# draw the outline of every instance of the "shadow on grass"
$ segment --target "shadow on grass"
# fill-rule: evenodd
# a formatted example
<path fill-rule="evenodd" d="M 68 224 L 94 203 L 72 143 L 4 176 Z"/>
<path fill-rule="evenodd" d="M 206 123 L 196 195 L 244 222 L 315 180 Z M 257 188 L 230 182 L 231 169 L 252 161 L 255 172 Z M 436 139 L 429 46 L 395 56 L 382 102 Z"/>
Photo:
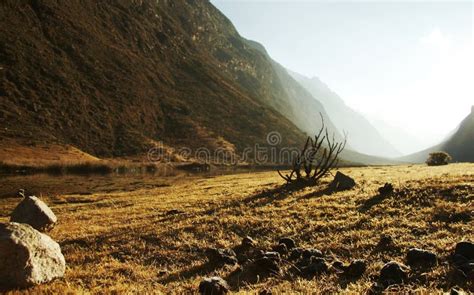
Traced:
<path fill-rule="evenodd" d="M 158 282 L 162 284 L 166 284 L 177 281 L 189 279 L 198 276 L 204 276 L 216 270 L 216 265 L 215 263 L 205 262 L 206 263 L 202 264 L 188 268 L 180 272 L 168 274 L 163 278 L 158 280 Z"/>
<path fill-rule="evenodd" d="M 309 193 L 299 198 L 300 199 L 305 198 L 318 197 L 330 194 L 334 191 L 328 187 L 321 190 L 321 186 L 313 185 L 315 186 L 309 186 L 304 183 L 295 183 L 293 184 L 286 184 L 269 189 L 266 189 L 254 194 L 253 194 L 241 200 L 253 207 L 263 206 L 267 205 L 272 202 L 285 199 L 295 192 L 302 190 L 306 188 L 316 188 L 317 190 Z"/>
<path fill-rule="evenodd" d="M 337 281 L 339 286 L 343 289 L 346 289 L 350 284 L 354 284 L 355 283 L 362 278 L 362 276 L 352 277 L 342 274 L 341 274 L 338 279 Z"/>
<path fill-rule="evenodd" d="M 366 212 L 372 208 L 373 207 L 381 203 L 385 200 L 393 195 L 394 194 L 378 194 L 368 199 L 362 203 L 358 210 L 360 212 Z"/>

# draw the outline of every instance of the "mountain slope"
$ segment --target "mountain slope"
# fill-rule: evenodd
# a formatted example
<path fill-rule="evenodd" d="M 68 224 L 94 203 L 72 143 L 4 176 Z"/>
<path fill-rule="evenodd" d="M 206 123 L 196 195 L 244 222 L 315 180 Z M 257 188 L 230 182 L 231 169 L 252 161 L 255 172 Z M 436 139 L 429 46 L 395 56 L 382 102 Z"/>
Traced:
<path fill-rule="evenodd" d="M 156 141 L 162 141 L 171 146 L 219 148 L 221 143 L 239 150 L 256 143 L 264 143 L 268 132 L 277 131 L 282 134 L 283 144 L 294 145 L 304 140 L 303 133 L 291 122 L 280 114 L 269 102 L 285 101 L 284 91 L 278 84 L 273 68 L 264 55 L 246 45 L 228 20 L 207 1 L 69 1 L 59 4 L 55 1 L 12 1 L 0 3 L 0 97 L 1 138 L 28 144 L 39 142 L 70 144 L 94 155 L 107 157 L 141 153 Z"/>
<path fill-rule="evenodd" d="M 281 146 L 299 147 L 305 139 L 305 133 L 312 134 L 320 128 L 319 111 L 325 115 L 327 126 L 340 137 L 322 105 L 263 52 L 240 36 L 228 19 L 207 1 L 166 0 L 158 1 L 67 1 L 41 0 L 21 1 L 7 0 L 0 3 L 0 118 L 0 151 L 18 146 L 26 147 L 69 146 L 98 157 L 116 157 L 140 155 L 159 142 L 171 149 L 185 147 L 193 149 L 206 148 L 212 151 L 224 150 L 234 154 L 245 151 L 249 147 L 267 145 L 267 134 L 275 130 L 281 134 Z M 385 161 L 348 151 L 346 160 L 351 160 L 352 154 L 368 163 Z"/>
<path fill-rule="evenodd" d="M 429 153 L 437 151 L 444 151 L 451 155 L 453 161 L 460 162 L 474 162 L 474 106 L 473 106 L 470 113 L 461 123 L 456 129 L 454 133 L 446 140 L 439 144 L 422 151 L 400 158 L 401 161 L 419 162 L 423 162 L 428 158 Z"/>
<path fill-rule="evenodd" d="M 270 62 L 279 80 L 279 84 L 282 86 L 286 96 L 285 103 L 281 105 L 275 105 L 275 107 L 294 123 L 303 131 L 310 135 L 314 134 L 319 131 L 321 124 L 320 114 L 324 117 L 325 125 L 330 133 L 334 133 L 337 140 L 341 140 L 343 137 L 332 121 L 332 117 L 328 115 L 323 105 L 316 99 L 299 83 L 291 76 L 283 66 L 271 58 L 264 47 L 256 41 L 246 40 L 247 44 L 248 44 L 265 55 Z"/>
<path fill-rule="evenodd" d="M 316 77 L 309 78 L 294 72 L 288 71 L 296 80 L 312 94 L 312 96 L 321 102 L 338 130 L 347 132 L 349 136 L 349 143 L 352 148 L 362 153 L 378 156 L 387 157 L 395 157 L 401 155 L 371 124 L 366 118 L 346 105 L 342 99 L 328 87 Z"/>

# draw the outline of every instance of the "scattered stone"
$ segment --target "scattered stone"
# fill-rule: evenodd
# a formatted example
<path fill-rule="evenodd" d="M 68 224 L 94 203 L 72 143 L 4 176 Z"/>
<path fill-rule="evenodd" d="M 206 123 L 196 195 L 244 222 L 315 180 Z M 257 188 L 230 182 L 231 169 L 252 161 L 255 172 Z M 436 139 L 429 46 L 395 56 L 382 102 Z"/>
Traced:
<path fill-rule="evenodd" d="M 279 244 L 284 244 L 288 250 L 291 250 L 296 247 L 296 244 L 294 240 L 290 238 L 286 237 L 285 238 L 281 238 L 278 243 Z"/>
<path fill-rule="evenodd" d="M 312 257 L 310 263 L 306 266 L 301 267 L 301 273 L 303 276 L 311 278 L 315 276 L 328 271 L 329 267 L 325 260 L 322 258 Z"/>
<path fill-rule="evenodd" d="M 48 236 L 36 230 L 28 224 L 23 224 L 11 222 L 6 224 L 0 224 L 0 285 L 16 287 L 26 287 L 39 284 L 46 283 L 56 278 L 63 277 L 65 270 L 65 259 L 61 252 L 60 246 Z"/>
<path fill-rule="evenodd" d="M 392 237 L 389 235 L 382 235 L 377 245 L 377 248 L 382 249 L 386 249 L 390 247 L 394 246 L 394 242 Z"/>
<path fill-rule="evenodd" d="M 237 259 L 236 254 L 233 250 L 229 249 L 222 249 L 210 248 L 206 250 L 206 255 L 208 259 L 211 264 L 223 265 L 228 264 L 233 265 L 238 263 Z"/>
<path fill-rule="evenodd" d="M 273 274 L 279 274 L 280 272 L 280 267 L 278 263 L 279 260 L 265 256 L 264 257 L 258 258 L 254 263 L 258 271 L 261 275 L 266 276 Z"/>
<path fill-rule="evenodd" d="M 338 171 L 335 176 L 329 187 L 331 190 L 336 191 L 349 190 L 353 188 L 356 184 L 354 179 Z"/>
<path fill-rule="evenodd" d="M 170 209 L 172 210 L 168 210 L 165 214 L 169 216 L 170 215 L 175 215 L 184 213 L 183 211 L 176 209 Z"/>
<path fill-rule="evenodd" d="M 386 286 L 388 286 L 394 284 L 401 284 L 407 280 L 407 267 L 402 264 L 392 261 L 387 263 L 386 263 L 381 270 L 379 280 Z"/>
<path fill-rule="evenodd" d="M 290 252 L 289 259 L 294 261 L 300 259 L 304 250 L 305 249 L 299 248 L 295 248 Z"/>
<path fill-rule="evenodd" d="M 280 254 L 277 252 L 271 251 L 267 251 L 269 252 L 265 252 L 261 253 L 260 257 L 266 257 L 279 262 L 281 259 Z"/>
<path fill-rule="evenodd" d="M 337 271 L 335 272 L 342 273 L 347 269 L 347 265 L 346 267 L 343 262 L 338 260 L 336 260 L 332 263 L 331 267 Z"/>
<path fill-rule="evenodd" d="M 22 200 L 12 212 L 10 222 L 25 223 L 30 225 L 37 230 L 44 232 L 52 229 L 57 222 L 57 218 L 50 208 L 41 200 L 34 196 L 29 196 L 22 199 Z"/>
<path fill-rule="evenodd" d="M 469 262 L 469 260 L 465 257 L 461 255 L 457 254 L 455 255 L 454 255 L 452 259 L 455 266 L 458 267 L 464 264 Z"/>
<path fill-rule="evenodd" d="M 256 243 L 251 237 L 247 236 L 243 238 L 241 244 L 244 247 L 251 248 L 255 247 Z"/>
<path fill-rule="evenodd" d="M 199 286 L 199 293 L 203 295 L 221 295 L 225 294 L 229 292 L 229 286 L 227 282 L 223 279 L 219 277 L 209 277 L 211 278 L 206 278 L 202 280 Z"/>
<path fill-rule="evenodd" d="M 281 255 L 286 255 L 288 252 L 287 246 L 284 244 L 282 243 L 273 247 L 273 251 L 277 252 Z"/>
<path fill-rule="evenodd" d="M 462 295 L 467 294 L 461 290 L 455 289 L 457 288 L 452 288 L 450 292 L 450 295 Z"/>
<path fill-rule="evenodd" d="M 474 260 L 474 243 L 467 241 L 462 241 L 457 244 L 455 248 L 455 255 L 461 255 L 465 257 L 469 260 Z"/>
<path fill-rule="evenodd" d="M 437 255 L 434 253 L 429 251 L 416 248 L 412 248 L 407 252 L 406 259 L 408 265 L 413 266 L 433 266 L 437 264 Z"/>
<path fill-rule="evenodd" d="M 380 187 L 378 190 L 379 194 L 383 196 L 388 195 L 393 193 L 394 191 L 393 185 L 390 183 L 385 183 L 384 186 Z"/>
<path fill-rule="evenodd" d="M 452 273 L 452 278 L 453 282 L 464 283 L 467 279 L 467 275 L 461 270 L 457 268 L 455 268 Z"/>
<path fill-rule="evenodd" d="M 352 261 L 350 265 L 345 268 L 344 274 L 347 276 L 355 278 L 361 277 L 365 272 L 367 268 L 367 264 L 365 260 L 359 259 Z"/>
<path fill-rule="evenodd" d="M 307 260 L 311 258 L 312 257 L 322 257 L 324 256 L 322 252 L 320 250 L 311 248 L 309 249 L 304 249 L 302 253 L 302 257 Z"/>

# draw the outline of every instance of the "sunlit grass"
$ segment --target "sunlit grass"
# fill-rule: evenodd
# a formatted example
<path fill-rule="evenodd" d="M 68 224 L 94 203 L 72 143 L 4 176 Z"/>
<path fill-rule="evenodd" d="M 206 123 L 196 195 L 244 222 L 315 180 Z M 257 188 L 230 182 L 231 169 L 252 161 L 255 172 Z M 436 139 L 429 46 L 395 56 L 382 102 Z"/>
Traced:
<path fill-rule="evenodd" d="M 275 172 L 246 173 L 205 178 L 198 177 L 146 179 L 129 191 L 130 183 L 117 178 L 110 186 L 116 190 L 107 193 L 91 191 L 91 195 L 58 194 L 43 197 L 59 217 L 59 225 L 50 234 L 61 244 L 68 266 L 65 278 L 28 290 L 34 292 L 148 293 L 193 293 L 203 277 L 211 275 L 226 277 L 233 271 L 233 267 L 210 270 L 205 267 L 206 259 L 203 250 L 207 247 L 231 247 L 238 244 L 244 236 L 249 235 L 256 239 L 260 247 L 270 248 L 280 237 L 289 236 L 295 239 L 299 246 L 319 248 L 331 259 L 336 258 L 346 262 L 358 258 L 366 259 L 369 264 L 367 273 L 356 282 L 344 282 L 335 274 L 322 275 L 313 280 L 273 278 L 251 285 L 232 286 L 234 292 L 246 292 L 270 289 L 275 293 L 289 292 L 314 293 L 334 292 L 355 293 L 366 292 L 385 261 L 392 260 L 404 262 L 405 252 L 411 247 L 419 247 L 434 251 L 441 257 L 441 263 L 425 275 L 425 280 L 418 282 L 411 281 L 399 291 L 416 290 L 427 293 L 449 290 L 450 285 L 449 266 L 446 262 L 455 242 L 474 237 L 474 224 L 472 220 L 445 221 L 453 214 L 465 212 L 472 215 L 474 204 L 474 164 L 454 164 L 442 167 L 413 166 L 344 168 L 343 172 L 355 178 L 358 184 L 355 189 L 328 195 L 319 194 L 331 179 L 326 177 L 319 186 L 287 194 L 270 193 L 271 189 L 283 183 Z M 394 237 L 399 250 L 381 253 L 373 251 L 382 233 Z M 0 221 L 5 221 L 19 199 L 8 198 L 0 200 Z M 377 189 L 386 182 L 392 182 L 397 193 L 385 198 L 377 198 Z M 150 183 L 164 181 L 170 186 L 149 187 Z M 178 214 L 169 214 L 169 210 L 177 210 Z M 62 185 L 59 177 L 57 183 L 58 189 Z"/>

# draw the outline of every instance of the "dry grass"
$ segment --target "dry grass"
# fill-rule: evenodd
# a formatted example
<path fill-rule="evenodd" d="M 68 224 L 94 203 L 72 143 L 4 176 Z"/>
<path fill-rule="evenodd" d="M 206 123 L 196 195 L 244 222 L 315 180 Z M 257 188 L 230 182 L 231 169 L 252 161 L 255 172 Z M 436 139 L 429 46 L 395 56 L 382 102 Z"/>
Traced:
<path fill-rule="evenodd" d="M 99 159 L 72 146 L 66 145 L 44 144 L 36 143 L 34 142 L 21 144 L 11 140 L 0 140 L 0 161 L 9 165 L 29 166 L 33 167 L 46 166 L 53 164 L 64 163 L 71 163 L 94 162 L 99 161 Z"/>
<path fill-rule="evenodd" d="M 406 250 L 411 247 L 419 247 L 434 251 L 441 256 L 441 264 L 425 274 L 412 273 L 409 283 L 393 291 L 417 290 L 421 293 L 438 293 L 449 289 L 453 284 L 448 263 L 448 256 L 456 242 L 474 237 L 473 220 L 448 219 L 462 212 L 472 215 L 474 204 L 474 164 L 454 164 L 442 167 L 411 166 L 346 168 L 342 171 L 355 178 L 358 184 L 357 189 L 328 195 L 321 194 L 330 179 L 325 179 L 321 186 L 287 194 L 272 193 L 271 189 L 283 183 L 274 172 L 229 175 L 205 178 L 201 177 L 154 179 L 138 179 L 130 191 L 131 181 L 118 178 L 108 184 L 116 190 L 111 192 L 95 192 L 94 185 L 100 190 L 99 182 L 110 181 L 91 178 L 91 195 L 60 194 L 43 197 L 58 215 L 60 224 L 49 234 L 61 244 L 68 266 L 65 278 L 27 290 L 13 291 L 29 293 L 190 293 L 195 292 L 201 278 L 214 274 L 227 278 L 234 268 L 228 267 L 214 270 L 207 265 L 203 250 L 208 247 L 231 247 L 238 244 L 243 236 L 250 235 L 258 241 L 260 247 L 270 248 L 281 236 L 292 236 L 299 245 L 321 249 L 329 257 L 347 262 L 356 258 L 365 258 L 369 263 L 368 272 L 357 281 L 346 281 L 333 274 L 322 275 L 312 280 L 285 277 L 276 277 L 252 284 L 231 285 L 234 292 L 248 293 L 267 288 L 276 293 L 361 293 L 367 291 L 384 262 L 391 260 L 404 261 Z M 389 234 L 394 238 L 398 248 L 388 252 L 373 251 L 381 234 Z M 19 199 L 12 198 L 0 199 L 0 221 L 5 221 Z M 377 197 L 377 188 L 387 182 L 393 182 L 396 194 L 385 198 Z M 50 182 L 60 190 L 62 180 L 58 177 Z M 86 181 L 79 178 L 69 178 L 69 185 Z M 474 291 L 472 284 L 462 287 Z M 167 185 L 149 186 L 164 181 Z M 168 214 L 175 209 L 178 214 Z"/>

